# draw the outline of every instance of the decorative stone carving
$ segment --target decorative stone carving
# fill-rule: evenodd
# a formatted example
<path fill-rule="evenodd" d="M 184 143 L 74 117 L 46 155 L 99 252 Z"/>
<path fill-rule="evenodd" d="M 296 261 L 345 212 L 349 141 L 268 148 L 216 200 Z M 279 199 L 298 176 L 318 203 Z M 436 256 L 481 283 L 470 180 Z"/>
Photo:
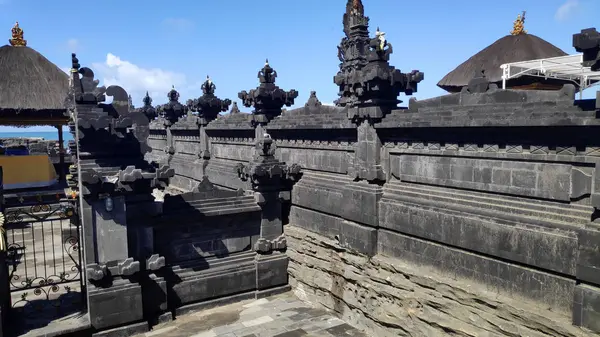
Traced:
<path fill-rule="evenodd" d="M 136 261 L 132 258 L 127 258 L 119 263 L 118 266 L 119 270 L 119 274 L 125 276 L 130 276 L 134 274 L 135 273 L 140 271 L 140 265 L 139 261 Z"/>
<path fill-rule="evenodd" d="M 173 86 L 167 95 L 169 102 L 163 105 L 159 106 L 157 110 L 159 115 L 163 120 L 165 126 L 170 126 L 179 120 L 183 116 L 187 113 L 187 107 L 183 105 L 179 102 L 180 95 L 178 91 Z"/>
<path fill-rule="evenodd" d="M 277 76 L 277 72 L 270 66 L 267 59 L 264 67 L 258 72 L 258 76 L 260 83 L 258 87 L 247 92 L 242 90 L 237 96 L 243 101 L 244 106 L 249 107 L 254 107 L 252 124 L 259 124 L 263 125 L 275 117 L 281 114 L 283 105 L 288 106 L 294 105 L 294 101 L 298 96 L 298 92 L 293 89 L 289 91 L 284 90 L 275 85 L 275 80 Z"/>
<path fill-rule="evenodd" d="M 107 276 L 107 269 L 106 265 L 92 264 L 88 264 L 86 267 L 86 275 L 89 280 L 96 281 L 101 281 L 103 278 Z"/>
<path fill-rule="evenodd" d="M 203 92 L 203 95 L 196 99 L 190 100 L 187 101 L 187 106 L 189 110 L 198 113 L 198 124 L 202 125 L 206 125 L 211 121 L 217 118 L 220 112 L 226 112 L 229 108 L 232 102 L 230 99 L 226 99 L 222 100 L 215 96 L 216 85 L 212 81 L 207 75 L 206 81 L 202 84 L 201 88 Z"/>
<path fill-rule="evenodd" d="M 264 238 L 259 238 L 254 246 L 254 250 L 259 253 L 266 254 L 264 253 L 269 253 L 273 251 L 285 251 L 287 247 L 287 241 L 284 234 L 282 234 L 274 240 L 268 240 Z"/>
<path fill-rule="evenodd" d="M 287 180 L 295 181 L 300 178 L 301 168 L 298 164 L 287 165 L 276 160 L 274 156 L 275 152 L 275 146 L 269 135 L 265 133 L 265 137 L 256 142 L 254 159 L 249 165 L 237 164 L 235 170 L 239 177 L 244 181 L 249 180 L 255 190 L 259 191 L 266 188 L 268 189 L 282 184 Z"/>
<path fill-rule="evenodd" d="M 143 105 L 142 107 L 138 109 L 138 111 L 145 115 L 148 119 L 149 121 L 154 120 L 157 116 L 158 118 L 158 113 L 156 109 L 152 106 L 152 98 L 150 97 L 148 92 L 146 92 L 146 94 L 144 98 L 143 99 Z"/>
<path fill-rule="evenodd" d="M 573 35 L 573 47 L 579 52 L 583 52 L 583 66 L 591 67 L 591 70 L 596 71 L 600 71 L 600 33 L 594 28 L 587 28 L 589 29 L 584 29 L 579 33 Z"/>
<path fill-rule="evenodd" d="M 350 108 L 347 115 L 350 119 L 357 122 L 363 119 L 379 120 L 396 107 L 401 102 L 397 98 L 401 91 L 410 96 L 417 91 L 417 84 L 425 78 L 422 72 L 416 71 L 405 73 L 389 65 L 389 56 L 393 52 L 392 45 L 385 39 L 385 33 L 377 29 L 375 38 L 369 38 L 368 25 L 369 20 L 364 15 L 361 1 L 348 2 L 347 11 L 344 15 L 344 29 L 346 34 L 338 48 L 338 56 L 341 62 L 340 70 L 334 78 L 334 83 L 338 85 L 340 89 L 339 94 L 340 98 L 336 101 L 336 105 Z"/>
<path fill-rule="evenodd" d="M 145 113 L 151 112 L 151 100 L 147 97 L 144 109 L 130 109 L 129 96 L 123 88 L 117 86 L 99 87 L 99 81 L 94 79 L 92 70 L 80 67 L 76 54 L 72 54 L 71 87 L 70 93 L 77 104 L 77 123 L 70 123 L 71 133 L 78 133 L 74 138 L 79 140 L 79 146 L 72 146 L 79 151 L 77 159 L 94 159 L 93 164 L 81 168 L 81 179 L 85 189 L 81 192 L 85 196 L 109 193 L 141 193 L 148 192 L 155 187 L 162 187 L 167 180 L 174 175 L 174 171 L 166 166 L 155 167 L 144 160 L 144 154 L 150 150 L 147 141 L 149 134 L 149 116 Z M 73 167 L 71 174 L 70 184 L 77 187 L 77 167 Z M 103 104 L 106 95 L 113 96 L 113 103 Z M 172 94 L 173 99 L 178 95 Z"/>
<path fill-rule="evenodd" d="M 156 271 L 162 268 L 166 265 L 165 258 L 161 256 L 158 254 L 153 254 L 147 259 L 146 264 L 147 269 L 152 271 Z"/>

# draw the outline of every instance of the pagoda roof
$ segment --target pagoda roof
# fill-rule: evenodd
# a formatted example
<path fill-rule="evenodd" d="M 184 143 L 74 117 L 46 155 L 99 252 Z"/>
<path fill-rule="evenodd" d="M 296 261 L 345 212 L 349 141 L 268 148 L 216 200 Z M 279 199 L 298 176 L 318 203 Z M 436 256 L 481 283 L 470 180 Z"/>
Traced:
<path fill-rule="evenodd" d="M 0 92 L 0 109 L 23 110 L 64 110 L 69 87 L 69 77 L 65 72 L 42 55 L 30 47 L 16 47 L 7 45 L 0 48 Z"/>
<path fill-rule="evenodd" d="M 0 97 L 0 124 L 44 125 L 63 124 L 68 120 L 65 115 L 66 107 L 66 101 L 69 91 L 69 77 L 65 72 L 34 49 L 27 47 L 25 40 L 15 41 L 13 32 L 13 39 L 9 40 L 11 45 L 0 46 Z"/>
<path fill-rule="evenodd" d="M 437 84 L 441 88 L 450 92 L 455 92 L 460 91 L 462 87 L 466 86 L 473 77 L 483 71 L 490 82 L 495 83 L 501 82 L 503 73 L 501 67 L 502 64 L 564 56 L 569 55 L 559 48 L 539 37 L 524 31 L 522 26 L 524 19 L 519 16 L 515 24 L 520 23 L 520 27 L 515 27 L 510 35 L 504 36 L 474 55 L 443 77 Z M 533 81 L 540 82 L 539 78 L 533 79 Z"/>

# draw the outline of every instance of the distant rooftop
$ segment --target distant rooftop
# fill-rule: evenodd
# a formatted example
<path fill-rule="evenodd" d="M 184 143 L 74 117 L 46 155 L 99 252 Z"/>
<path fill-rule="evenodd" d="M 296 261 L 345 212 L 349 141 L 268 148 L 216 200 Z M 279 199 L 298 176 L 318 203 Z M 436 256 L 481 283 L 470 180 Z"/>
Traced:
<path fill-rule="evenodd" d="M 49 111 L 56 110 L 65 110 L 65 101 L 69 87 L 69 76 L 57 66 L 35 50 L 27 46 L 23 31 L 17 22 L 12 29 L 12 37 L 7 45 L 0 48 L 0 95 L 0 118 L 8 110 L 20 111 L 25 110 Z"/>

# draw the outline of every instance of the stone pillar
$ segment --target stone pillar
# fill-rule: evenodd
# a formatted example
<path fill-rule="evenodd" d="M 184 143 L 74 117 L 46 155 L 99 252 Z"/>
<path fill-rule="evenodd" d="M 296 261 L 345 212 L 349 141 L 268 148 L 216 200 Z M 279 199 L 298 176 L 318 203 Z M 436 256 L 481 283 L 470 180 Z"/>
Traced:
<path fill-rule="evenodd" d="M 233 102 L 229 99 L 220 99 L 215 95 L 216 85 L 208 76 L 206 80 L 201 86 L 201 90 L 203 91 L 203 95 L 195 99 L 187 101 L 187 109 L 197 113 L 196 123 L 199 129 L 200 148 L 198 154 L 198 158 L 201 163 L 200 168 L 201 170 L 200 175 L 203 181 L 206 177 L 206 168 L 211 157 L 209 139 L 206 130 L 207 125 L 218 117 L 220 112 L 226 112 L 231 104 Z"/>
<path fill-rule="evenodd" d="M 247 166 L 240 164 L 236 167 L 237 172 L 241 179 L 250 181 L 256 202 L 261 207 L 262 213 L 260 235 L 253 249 L 257 252 L 256 260 L 257 276 L 257 296 L 267 296 L 278 290 L 287 289 L 288 278 L 287 274 L 288 258 L 285 252 L 287 245 L 283 230 L 282 215 L 282 201 L 289 198 L 289 182 L 299 180 L 301 168 L 296 164 L 289 166 L 275 159 L 275 147 L 272 140 L 268 134 L 264 134 L 256 143 L 254 160 Z"/>
<path fill-rule="evenodd" d="M 127 92 L 118 86 L 99 87 L 90 68 L 80 68 L 77 58 L 73 55 L 71 94 L 75 103 L 73 114 L 75 121 L 70 124 L 77 144 L 77 178 L 70 181 L 79 193 L 81 203 L 84 261 L 87 289 L 89 317 L 92 327 L 102 335 L 112 333 L 124 335 L 131 335 L 147 331 L 148 327 L 143 306 L 142 286 L 144 275 L 137 246 L 132 243 L 139 239 L 137 228 L 141 214 L 150 214 L 154 213 L 152 190 L 174 175 L 173 171 L 164 166 L 157 168 L 144 160 L 144 155 L 149 149 L 147 143 L 149 118 L 137 110 L 131 110 Z M 113 97 L 112 104 L 101 104 L 105 99 L 105 94 Z M 158 270 L 157 263 L 152 263 L 153 268 Z"/>

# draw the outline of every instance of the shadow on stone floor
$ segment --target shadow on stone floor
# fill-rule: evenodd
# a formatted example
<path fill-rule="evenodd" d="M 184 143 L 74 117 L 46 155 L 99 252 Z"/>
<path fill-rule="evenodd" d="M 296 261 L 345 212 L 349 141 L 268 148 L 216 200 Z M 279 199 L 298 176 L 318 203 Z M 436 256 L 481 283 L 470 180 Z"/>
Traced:
<path fill-rule="evenodd" d="M 151 331 L 136 337 L 290 337 L 303 336 L 336 337 L 347 336 L 366 337 L 367 335 L 323 310 L 315 308 L 297 299 L 292 292 L 258 300 L 246 301 L 181 316 L 174 321 L 157 326 Z"/>

